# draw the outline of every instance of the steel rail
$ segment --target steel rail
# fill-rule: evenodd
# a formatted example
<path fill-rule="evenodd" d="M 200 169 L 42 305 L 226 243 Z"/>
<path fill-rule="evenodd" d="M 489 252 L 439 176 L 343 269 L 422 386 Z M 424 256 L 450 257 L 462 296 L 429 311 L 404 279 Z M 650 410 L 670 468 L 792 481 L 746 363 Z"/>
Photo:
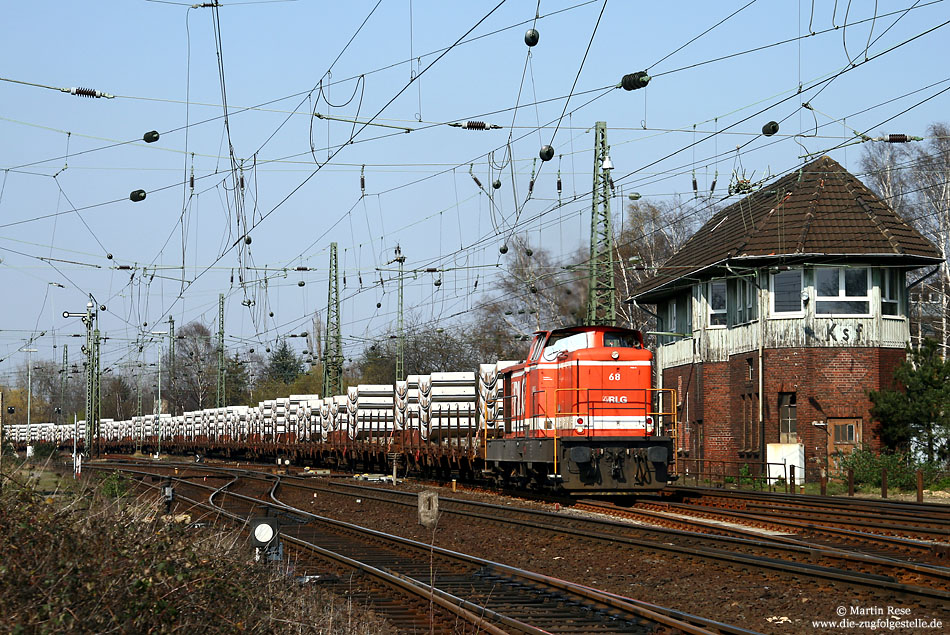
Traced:
<path fill-rule="evenodd" d="M 809 564 L 701 547 L 686 547 L 646 541 L 597 532 L 585 532 L 583 536 L 607 542 L 620 542 L 656 551 L 674 552 L 709 559 L 731 563 L 740 561 L 747 565 L 768 570 L 780 570 L 809 577 L 817 576 L 873 588 L 883 587 L 892 592 L 917 594 L 945 601 L 950 598 L 950 593 L 942 590 L 896 582 L 892 575 L 877 575 Z M 828 547 L 817 547 L 801 541 L 776 540 L 772 537 L 744 538 L 698 534 L 710 540 L 758 548 L 793 550 L 804 555 L 842 559 L 886 568 L 903 568 L 913 573 L 946 582 L 950 569 L 920 564 Z M 563 523 L 564 516 L 540 510 L 515 509 L 490 503 L 442 498 L 446 502 L 495 510 L 507 514 L 516 512 L 556 519 Z M 524 526 L 535 529 L 563 532 L 567 530 L 530 521 L 500 519 L 496 516 L 443 508 L 443 511 L 490 521 Z M 382 494 L 416 498 L 414 494 L 347 483 L 332 482 L 326 486 L 354 489 L 369 493 L 362 496 L 384 500 Z M 212 469 L 233 474 L 238 473 L 254 478 L 272 479 L 273 475 L 258 471 L 239 468 L 202 466 L 202 469 Z M 631 529 L 631 525 L 614 521 L 603 521 L 573 517 L 571 521 L 606 524 L 612 529 L 620 528 Z M 680 530 L 650 527 L 649 531 L 678 535 L 685 535 L 695 538 L 697 534 Z M 284 480 L 298 481 L 312 487 L 307 478 L 290 476 Z M 416 503 L 402 503 L 390 501 L 395 504 L 410 506 Z M 194 468 L 196 464 L 185 464 L 186 467 Z"/>
<path fill-rule="evenodd" d="M 933 513 L 950 523 L 950 505 L 939 503 L 918 503 L 914 501 L 905 501 L 890 499 L 873 499 L 843 496 L 824 496 L 808 494 L 796 494 L 755 490 L 730 490 L 719 488 L 709 488 L 689 486 L 674 486 L 661 490 L 661 494 L 686 497 L 696 497 L 710 499 L 737 500 L 759 503 L 778 504 L 785 504 L 797 507 L 808 506 L 821 507 L 883 510 L 889 513 Z"/>
<path fill-rule="evenodd" d="M 811 506 L 742 499 L 745 504 L 741 506 L 706 505 L 698 501 L 687 502 L 653 501 L 641 503 L 645 505 L 663 506 L 681 510 L 720 510 L 724 513 L 749 515 L 756 514 L 776 515 L 781 512 L 788 512 L 806 520 L 833 523 L 841 527 L 856 527 L 860 529 L 879 530 L 882 535 L 892 535 L 903 536 L 919 534 L 938 539 L 950 540 L 950 521 L 942 521 L 924 517 L 923 515 L 914 517 L 906 513 L 883 515 L 868 508 L 850 509 L 842 509 L 818 508 Z M 928 514 L 930 511 L 921 511 L 920 514 Z"/>
<path fill-rule="evenodd" d="M 939 554 L 950 551 L 950 542 L 915 540 L 910 538 L 841 527 L 813 522 L 803 521 L 771 515 L 762 515 L 735 509 L 677 503 L 663 503 L 662 505 L 685 514 L 708 518 L 723 517 L 750 521 L 772 527 L 782 527 L 816 532 L 828 535 L 834 535 L 846 540 L 856 540 L 866 542 L 875 542 L 903 549 L 916 549 L 922 551 L 932 551 Z M 920 533 L 950 539 L 944 532 L 926 532 L 915 529 Z"/>
<path fill-rule="evenodd" d="M 572 583 L 437 547 L 344 522 L 322 517 L 286 504 L 276 499 L 275 492 L 280 483 L 280 476 L 252 472 L 241 476 L 274 479 L 271 491 L 273 503 L 227 490 L 239 477 L 218 488 L 184 480 L 189 486 L 212 490 L 208 504 L 187 500 L 203 507 L 210 507 L 220 514 L 235 521 L 246 522 L 242 517 L 216 505 L 212 500 L 217 495 L 235 497 L 255 505 L 269 506 L 290 511 L 301 516 L 329 525 L 426 552 L 433 552 L 445 557 L 481 567 L 489 567 L 506 575 L 532 581 L 588 600 L 595 603 L 657 624 L 661 624 L 692 635 L 710 635 L 714 633 L 731 633 L 739 635 L 753 635 L 757 632 L 674 611 L 669 612 L 712 626 L 717 630 L 710 630 L 657 611 L 657 607 L 648 603 L 634 603 L 625 598 Z M 544 631 L 505 616 L 401 574 L 384 571 L 283 533 L 282 538 L 332 559 L 362 569 L 367 568 L 386 577 L 421 589 L 423 594 L 434 594 L 450 606 L 455 603 L 457 607 L 470 607 L 503 623 L 519 632 L 540 633 Z M 150 476 L 154 474 L 135 470 L 123 470 Z"/>
<path fill-rule="evenodd" d="M 922 595 L 946 601 L 950 600 L 950 592 L 939 589 L 903 584 L 894 580 L 893 576 L 869 574 L 772 558 L 751 556 L 733 551 L 700 547 L 686 547 L 663 542 L 654 542 L 608 533 L 617 529 L 631 530 L 637 527 L 621 522 L 571 517 L 570 521 L 593 525 L 605 525 L 604 531 L 584 531 L 583 537 L 613 543 L 622 543 L 651 550 L 681 553 L 730 563 L 737 562 L 771 570 L 777 570 L 814 577 L 820 569 L 826 573 L 820 577 L 847 581 L 866 586 Z M 925 575 L 945 583 L 950 582 L 950 568 L 924 565 L 837 549 L 819 548 L 800 542 L 790 543 L 783 541 L 775 542 L 764 536 L 758 539 L 727 536 L 717 536 L 649 526 L 647 531 L 675 536 L 700 537 L 711 542 L 774 550 L 794 551 L 804 556 L 835 558 L 892 569 L 902 567 L 918 575 Z M 441 511 L 482 520 L 575 535 L 574 529 L 545 524 L 537 521 L 500 518 L 495 514 L 453 509 L 443 506 Z M 565 516 L 541 510 L 514 509 L 496 504 L 441 497 L 440 502 L 486 509 L 507 514 L 514 512 L 565 522 Z M 329 487 L 343 487 L 360 491 L 361 497 L 385 501 L 385 495 L 415 498 L 415 494 L 350 484 L 332 483 Z M 414 501 L 386 501 L 405 506 L 415 506 Z M 755 561 L 761 557 L 761 564 Z"/>
<path fill-rule="evenodd" d="M 704 634 L 715 632 L 691 624 L 684 620 L 702 621 L 707 625 L 717 627 L 717 633 L 751 634 L 756 632 L 643 602 L 637 601 L 593 588 L 464 554 L 432 545 L 427 545 L 414 540 L 381 532 L 342 521 L 324 518 L 284 503 L 277 498 L 276 491 L 280 484 L 279 478 L 271 490 L 271 497 L 275 504 L 300 514 L 316 518 L 334 525 L 425 550 L 431 550 L 444 556 L 465 561 L 481 566 L 488 566 L 514 577 L 521 577 L 577 595 L 622 611 L 629 612 L 657 623 L 679 629 L 686 633 Z M 672 617 L 671 612 L 680 615 L 679 619 Z"/>
<path fill-rule="evenodd" d="M 313 544 L 281 533 L 283 539 L 347 567 L 355 569 L 381 581 L 388 586 L 395 587 L 405 593 L 429 602 L 431 589 L 422 584 L 333 552 Z M 503 630 L 460 605 L 465 602 L 459 598 L 459 603 L 453 603 L 449 594 L 436 590 L 438 597 L 432 598 L 434 603 L 457 617 L 487 633 L 494 635 L 505 635 L 511 631 Z M 248 519 L 215 505 L 212 501 L 214 496 L 240 480 L 241 475 L 233 475 L 232 480 L 219 488 L 203 485 L 189 481 L 185 477 L 159 474 L 162 478 L 169 478 L 195 487 L 212 490 L 208 504 L 183 496 L 178 497 L 198 507 L 209 509 L 215 513 L 246 527 Z M 517 628 L 519 632 L 535 635 L 544 635 L 545 631 L 506 618 L 506 625 Z M 229 492 L 228 496 L 240 496 L 263 506 L 273 506 L 265 501 Z M 148 476 L 156 476 L 152 472 L 124 469 L 122 471 Z M 93 469 L 109 469 L 102 465 L 86 466 Z M 161 486 L 143 482 L 145 486 L 156 489 Z"/>

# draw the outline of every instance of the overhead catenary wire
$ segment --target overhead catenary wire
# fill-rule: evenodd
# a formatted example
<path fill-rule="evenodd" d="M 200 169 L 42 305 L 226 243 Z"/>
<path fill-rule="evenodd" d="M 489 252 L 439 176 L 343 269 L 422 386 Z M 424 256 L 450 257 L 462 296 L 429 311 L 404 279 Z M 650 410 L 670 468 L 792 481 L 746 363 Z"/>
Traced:
<path fill-rule="evenodd" d="M 379 200 L 379 199 L 378 198 L 378 200 Z"/>

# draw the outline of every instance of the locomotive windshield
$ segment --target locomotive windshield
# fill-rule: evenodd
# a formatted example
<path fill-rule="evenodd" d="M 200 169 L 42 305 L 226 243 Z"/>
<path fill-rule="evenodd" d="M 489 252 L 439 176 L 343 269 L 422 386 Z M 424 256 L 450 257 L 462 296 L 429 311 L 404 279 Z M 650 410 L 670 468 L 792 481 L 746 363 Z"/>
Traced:
<path fill-rule="evenodd" d="M 550 361 L 557 357 L 561 352 L 570 352 L 589 347 L 589 332 L 581 332 L 579 333 L 572 333 L 552 334 L 548 339 L 543 350 L 542 356 L 545 360 Z"/>
<path fill-rule="evenodd" d="M 613 332 L 604 332 L 604 347 L 617 347 L 638 348 L 640 347 L 640 343 L 637 337 L 631 333 Z"/>

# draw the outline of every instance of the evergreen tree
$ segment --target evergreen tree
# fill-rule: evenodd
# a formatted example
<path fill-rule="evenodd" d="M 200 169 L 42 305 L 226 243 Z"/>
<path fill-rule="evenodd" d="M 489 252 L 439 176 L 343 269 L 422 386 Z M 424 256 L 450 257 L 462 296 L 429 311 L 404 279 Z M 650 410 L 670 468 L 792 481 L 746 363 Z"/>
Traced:
<path fill-rule="evenodd" d="M 933 340 L 925 340 L 920 348 L 908 350 L 908 358 L 895 370 L 894 377 L 904 389 L 903 391 L 888 390 L 870 392 L 869 396 L 874 405 L 870 413 L 881 422 L 881 440 L 889 450 L 905 450 L 913 443 L 923 448 L 928 462 L 933 462 L 935 458 L 946 458 L 948 448 L 947 443 L 950 433 L 950 362 L 941 358 L 939 344 Z"/>
<path fill-rule="evenodd" d="M 279 381 L 284 384 L 291 384 L 302 373 L 302 361 L 285 340 L 282 340 L 271 354 L 265 372 L 265 378 L 271 380 Z"/>
<path fill-rule="evenodd" d="M 233 357 L 226 357 L 225 392 L 225 403 L 231 405 L 247 403 L 250 396 L 250 378 L 246 363 L 235 354 Z"/>

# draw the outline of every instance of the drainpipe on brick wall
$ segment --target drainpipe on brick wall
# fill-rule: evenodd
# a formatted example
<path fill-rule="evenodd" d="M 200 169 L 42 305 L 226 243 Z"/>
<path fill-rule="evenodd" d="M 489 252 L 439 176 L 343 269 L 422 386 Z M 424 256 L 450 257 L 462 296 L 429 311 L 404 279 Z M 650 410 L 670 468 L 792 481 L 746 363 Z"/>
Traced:
<path fill-rule="evenodd" d="M 765 408 L 762 404 L 764 403 L 765 393 L 765 311 L 761 310 L 762 308 L 761 288 L 760 287 L 759 300 L 759 460 L 764 468 L 768 471 L 768 466 L 764 463 L 769 459 L 765 455 Z"/>

